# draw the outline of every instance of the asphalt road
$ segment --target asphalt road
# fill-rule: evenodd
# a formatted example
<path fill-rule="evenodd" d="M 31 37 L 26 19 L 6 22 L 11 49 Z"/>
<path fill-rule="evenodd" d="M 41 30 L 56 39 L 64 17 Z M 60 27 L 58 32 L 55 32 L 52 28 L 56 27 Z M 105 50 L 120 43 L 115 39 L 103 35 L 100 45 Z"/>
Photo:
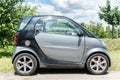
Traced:
<path fill-rule="evenodd" d="M 43 70 L 38 70 L 36 74 L 31 76 L 20 76 L 13 73 L 0 73 L 0 80 L 120 80 L 120 71 L 110 71 L 103 75 L 93 75 L 89 74 L 86 70 L 74 69 L 41 69 Z"/>

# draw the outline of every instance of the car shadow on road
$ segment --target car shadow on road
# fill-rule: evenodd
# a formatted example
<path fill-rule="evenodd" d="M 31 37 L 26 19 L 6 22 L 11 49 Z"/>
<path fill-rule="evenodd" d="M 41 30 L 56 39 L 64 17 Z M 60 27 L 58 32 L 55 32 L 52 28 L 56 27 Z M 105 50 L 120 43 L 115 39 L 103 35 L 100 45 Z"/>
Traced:
<path fill-rule="evenodd" d="M 52 69 L 39 69 L 37 70 L 37 74 L 89 74 L 87 70 L 83 69 L 54 69 L 50 68 Z"/>
<path fill-rule="evenodd" d="M 50 68 L 52 69 L 37 69 L 35 76 L 37 74 L 82 74 L 93 75 L 91 74 L 85 69 L 54 69 Z M 108 72 L 106 73 L 102 75 L 104 75 L 108 74 Z"/>
<path fill-rule="evenodd" d="M 88 74 L 88 71 L 84 69 L 38 69 L 37 72 L 37 74 Z"/>
<path fill-rule="evenodd" d="M 32 76 L 39 74 L 41 75 L 48 74 L 54 74 L 52 75 L 57 74 L 84 74 L 89 75 L 93 75 L 95 74 L 91 74 L 87 71 L 89 70 L 83 69 L 52 69 L 54 68 L 48 69 L 40 69 L 42 68 L 36 70 L 36 71 Z M 110 73 L 108 72 L 107 72 L 104 74 L 101 75 L 106 75 Z M 13 74 L 18 75 L 16 73 Z"/>

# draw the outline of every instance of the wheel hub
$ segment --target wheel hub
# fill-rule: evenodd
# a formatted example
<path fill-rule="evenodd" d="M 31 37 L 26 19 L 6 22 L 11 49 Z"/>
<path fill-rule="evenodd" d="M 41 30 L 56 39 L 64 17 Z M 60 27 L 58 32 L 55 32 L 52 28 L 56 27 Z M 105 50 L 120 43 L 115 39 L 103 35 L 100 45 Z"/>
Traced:
<path fill-rule="evenodd" d="M 105 59 L 103 58 L 105 57 L 100 56 L 96 56 L 92 58 L 90 62 L 90 67 L 94 72 L 98 73 L 104 71 L 107 66 L 107 63 Z"/>
<path fill-rule="evenodd" d="M 33 67 L 33 62 L 31 58 L 27 56 L 24 56 L 20 57 L 17 61 L 16 66 L 17 64 L 17 68 L 20 72 L 24 73 L 27 73 L 31 71 Z"/>

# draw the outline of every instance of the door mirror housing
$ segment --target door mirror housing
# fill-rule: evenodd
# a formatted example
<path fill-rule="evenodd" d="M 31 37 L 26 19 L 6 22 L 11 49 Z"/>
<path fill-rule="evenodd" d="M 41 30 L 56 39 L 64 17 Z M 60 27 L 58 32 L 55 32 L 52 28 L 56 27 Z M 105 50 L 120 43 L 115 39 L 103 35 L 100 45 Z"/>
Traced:
<path fill-rule="evenodd" d="M 83 32 L 81 32 L 73 31 L 72 34 L 74 36 L 79 36 L 79 37 L 83 36 Z"/>
<path fill-rule="evenodd" d="M 84 35 L 83 32 L 79 32 L 81 33 L 78 33 L 79 38 L 80 37 Z"/>

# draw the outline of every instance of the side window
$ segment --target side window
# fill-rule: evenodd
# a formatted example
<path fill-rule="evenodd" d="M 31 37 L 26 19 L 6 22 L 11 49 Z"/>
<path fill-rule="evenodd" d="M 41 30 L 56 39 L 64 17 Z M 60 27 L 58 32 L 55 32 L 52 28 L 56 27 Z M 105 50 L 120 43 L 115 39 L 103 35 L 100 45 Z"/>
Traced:
<path fill-rule="evenodd" d="M 65 19 L 56 19 L 52 20 L 53 19 L 46 21 L 45 26 L 45 32 L 56 34 L 67 35 L 77 35 L 78 32 L 79 34 L 79 31 L 72 23 Z"/>
<path fill-rule="evenodd" d="M 44 22 L 42 20 L 38 20 L 35 26 L 35 34 L 39 34 L 38 33 L 43 31 L 44 27 Z"/>

